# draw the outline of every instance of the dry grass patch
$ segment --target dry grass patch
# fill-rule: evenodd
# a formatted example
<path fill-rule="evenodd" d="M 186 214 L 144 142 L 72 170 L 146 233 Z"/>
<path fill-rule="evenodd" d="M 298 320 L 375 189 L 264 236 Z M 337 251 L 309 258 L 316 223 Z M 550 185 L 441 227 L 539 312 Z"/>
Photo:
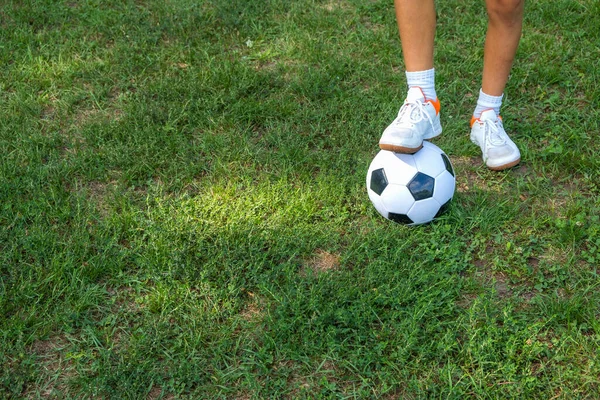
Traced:
<path fill-rule="evenodd" d="M 148 400 L 156 400 L 160 399 L 167 400 L 171 400 L 175 398 L 173 394 L 167 393 L 163 393 L 163 389 L 159 386 L 153 386 L 146 398 Z"/>
<path fill-rule="evenodd" d="M 320 273 L 333 271 L 337 270 L 340 266 L 340 255 L 336 253 L 331 253 L 322 249 L 317 249 L 312 257 L 307 261 L 303 265 L 301 273 L 302 275 L 306 275 L 309 269 L 314 273 Z"/>
<path fill-rule="evenodd" d="M 104 219 L 106 217 L 110 214 L 111 207 L 109 203 L 109 199 L 111 195 L 111 193 L 117 185 L 117 181 L 103 182 L 94 181 L 87 184 L 84 188 L 87 197 L 94 206 L 94 207 Z"/>
<path fill-rule="evenodd" d="M 73 122 L 76 127 L 80 128 L 90 123 L 99 122 L 106 123 L 111 122 L 115 122 L 120 120 L 124 114 L 122 110 L 117 108 L 109 107 L 102 109 L 94 107 L 95 108 L 81 108 L 74 114 L 73 118 Z"/>
<path fill-rule="evenodd" d="M 240 315 L 247 322 L 256 322 L 261 321 L 264 317 L 265 312 L 264 309 L 264 303 L 260 297 L 251 292 L 247 292 L 250 299 L 250 301 Z"/>
<path fill-rule="evenodd" d="M 65 356 L 68 345 L 66 338 L 59 336 L 54 336 L 47 339 L 35 341 L 29 348 L 29 353 L 35 356 L 38 361 L 42 375 L 40 382 L 28 386 L 23 394 L 24 398 L 62 398 L 67 389 L 67 381 L 75 375 L 71 361 Z"/>
<path fill-rule="evenodd" d="M 480 265 L 474 275 L 475 280 L 484 287 L 488 288 L 493 287 L 497 296 L 501 299 L 509 298 L 513 294 L 509 282 L 509 278 L 503 273 L 499 271 L 494 271 L 491 266 L 486 264 L 480 264 Z"/>
<path fill-rule="evenodd" d="M 136 313 L 140 312 L 144 305 L 139 301 L 136 293 L 134 289 L 128 286 L 123 286 L 118 288 L 108 288 L 106 289 L 109 295 L 114 298 L 114 312 Z"/>
<path fill-rule="evenodd" d="M 286 398 L 293 399 L 299 398 L 304 393 L 311 393 L 318 392 L 319 387 L 325 377 L 330 382 L 334 382 L 345 393 L 351 393 L 352 389 L 352 385 L 338 378 L 342 372 L 338 366 L 331 360 L 325 360 L 311 369 L 313 370 L 299 369 L 295 369 L 289 378 L 289 387 L 294 388 Z M 290 362 L 282 362 L 283 365 L 291 365 L 294 363 Z"/>
<path fill-rule="evenodd" d="M 72 118 L 73 125 L 77 128 L 81 128 L 87 124 L 96 122 L 103 123 L 115 122 L 120 120 L 124 114 L 123 110 L 116 106 L 119 100 L 123 95 L 120 89 L 113 87 L 107 93 L 106 100 L 99 104 L 97 103 L 90 106 L 83 106 L 76 108 Z M 88 93 L 93 93 L 94 89 L 89 83 L 83 83 L 83 90 Z"/>
<path fill-rule="evenodd" d="M 331 12 L 337 10 L 346 10 L 350 9 L 350 5 L 347 1 L 341 0 L 330 0 L 325 3 L 324 4 L 319 6 L 321 8 L 327 11 Z"/>

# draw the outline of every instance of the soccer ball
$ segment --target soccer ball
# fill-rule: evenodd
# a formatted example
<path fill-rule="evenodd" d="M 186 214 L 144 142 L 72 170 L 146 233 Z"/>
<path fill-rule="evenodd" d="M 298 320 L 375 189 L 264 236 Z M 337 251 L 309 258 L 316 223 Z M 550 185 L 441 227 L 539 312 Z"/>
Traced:
<path fill-rule="evenodd" d="M 377 210 L 383 217 L 398 223 L 410 225 L 416 225 L 429 222 L 444 212 L 452 199 L 455 189 L 455 175 L 448 156 L 438 147 L 427 141 L 423 141 L 423 148 L 414 154 L 402 154 L 381 150 L 372 161 L 368 170 L 366 181 L 369 198 Z"/>

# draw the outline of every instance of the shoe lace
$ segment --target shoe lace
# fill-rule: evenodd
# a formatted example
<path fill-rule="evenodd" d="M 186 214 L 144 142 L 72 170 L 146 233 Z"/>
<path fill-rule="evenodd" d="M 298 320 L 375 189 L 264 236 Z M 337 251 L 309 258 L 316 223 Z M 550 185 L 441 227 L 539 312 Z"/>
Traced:
<path fill-rule="evenodd" d="M 426 104 L 420 101 L 405 101 L 399 111 L 398 116 L 394 122 L 398 125 L 403 124 L 407 122 L 414 124 L 418 123 L 424 120 L 424 119 L 428 121 L 432 128 L 435 129 L 431 116 L 426 112 L 425 107 Z"/>
<path fill-rule="evenodd" d="M 486 121 L 481 121 L 484 125 L 484 141 L 488 142 L 494 146 L 500 146 L 506 144 L 506 135 L 503 129 L 501 121 L 499 120 L 494 121 L 490 120 L 484 120 Z"/>

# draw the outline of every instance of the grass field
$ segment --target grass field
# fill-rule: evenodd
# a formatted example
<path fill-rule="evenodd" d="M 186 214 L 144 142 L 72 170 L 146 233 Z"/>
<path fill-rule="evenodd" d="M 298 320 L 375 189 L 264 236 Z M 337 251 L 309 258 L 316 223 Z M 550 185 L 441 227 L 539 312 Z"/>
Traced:
<path fill-rule="evenodd" d="M 600 399 L 600 234 L 599 229 L 600 5 L 596 0 L 543 0 L 527 2 L 523 37 L 506 94 L 502 117 L 522 153 L 522 165 L 502 174 L 486 170 L 468 136 L 468 122 L 478 94 L 486 18 L 482 0 L 439 0 L 436 46 L 437 91 L 442 101 L 444 134 L 434 142 L 449 154 L 457 174 L 457 191 L 448 213 L 430 225 L 412 228 L 390 223 L 378 215 L 366 195 L 365 174 L 383 129 L 395 115 L 405 95 L 404 70 L 391 0 L 194 0 L 102 1 L 0 0 L 0 398 L 249 399 L 381 399 L 478 398 Z"/>

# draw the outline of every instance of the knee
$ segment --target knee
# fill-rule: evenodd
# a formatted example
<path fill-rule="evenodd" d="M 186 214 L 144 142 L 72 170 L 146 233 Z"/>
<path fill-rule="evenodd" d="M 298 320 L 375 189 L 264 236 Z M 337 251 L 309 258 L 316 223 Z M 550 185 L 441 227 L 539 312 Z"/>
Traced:
<path fill-rule="evenodd" d="M 487 11 L 490 21 L 495 21 L 507 24 L 520 23 L 523 14 L 524 0 L 486 0 Z"/>

